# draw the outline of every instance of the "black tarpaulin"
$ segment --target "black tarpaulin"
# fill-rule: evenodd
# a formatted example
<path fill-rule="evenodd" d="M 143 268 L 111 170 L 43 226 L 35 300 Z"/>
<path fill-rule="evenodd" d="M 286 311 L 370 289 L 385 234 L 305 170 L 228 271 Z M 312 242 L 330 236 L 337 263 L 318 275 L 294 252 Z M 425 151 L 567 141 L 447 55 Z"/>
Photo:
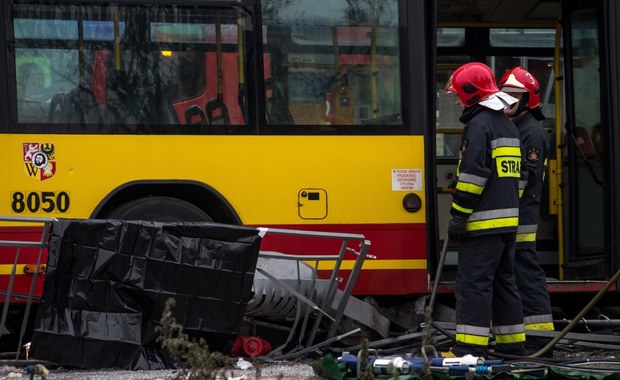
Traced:
<path fill-rule="evenodd" d="M 174 364 L 156 342 L 155 328 L 159 323 L 167 299 L 174 298 L 177 303 L 172 314 L 191 338 L 205 337 L 211 351 L 228 352 L 239 330 L 251 290 L 261 241 L 257 229 L 208 223 L 182 223 L 126 222 L 114 220 L 60 220 L 53 224 L 42 300 L 38 309 L 32 340 L 32 354 L 35 358 L 74 367 L 90 368 L 155 369 L 173 368 Z"/>

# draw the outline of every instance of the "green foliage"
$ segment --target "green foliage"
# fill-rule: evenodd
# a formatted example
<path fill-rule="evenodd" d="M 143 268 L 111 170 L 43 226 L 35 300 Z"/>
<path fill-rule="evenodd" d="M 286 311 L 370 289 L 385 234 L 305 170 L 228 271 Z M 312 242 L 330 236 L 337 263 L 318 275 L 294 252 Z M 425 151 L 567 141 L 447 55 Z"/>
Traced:
<path fill-rule="evenodd" d="M 345 376 L 346 370 L 346 364 L 338 364 L 331 354 L 332 353 L 327 353 L 326 355 L 310 363 L 314 373 L 318 376 L 324 379 L 335 380 L 343 380 Z"/>
<path fill-rule="evenodd" d="M 183 326 L 178 323 L 172 315 L 172 310 L 175 305 L 175 300 L 171 298 L 167 300 L 160 322 L 162 324 L 155 329 L 158 333 L 157 342 L 171 355 L 172 359 L 176 361 L 181 368 L 176 378 L 181 379 L 197 380 L 201 379 L 215 379 L 217 372 L 227 366 L 227 357 L 217 352 L 213 353 L 209 351 L 206 341 L 202 338 L 197 341 L 190 341 L 187 335 L 183 331 Z"/>

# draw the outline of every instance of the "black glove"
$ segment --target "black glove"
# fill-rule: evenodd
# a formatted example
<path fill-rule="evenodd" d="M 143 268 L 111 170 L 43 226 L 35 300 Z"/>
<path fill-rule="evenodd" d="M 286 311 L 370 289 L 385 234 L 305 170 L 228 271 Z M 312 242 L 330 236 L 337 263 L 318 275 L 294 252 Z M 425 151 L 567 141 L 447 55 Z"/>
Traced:
<path fill-rule="evenodd" d="M 466 224 L 467 220 L 463 218 L 456 217 L 452 217 L 449 222 L 448 229 L 448 235 L 450 240 L 455 241 L 460 241 L 465 237 L 466 233 Z"/>

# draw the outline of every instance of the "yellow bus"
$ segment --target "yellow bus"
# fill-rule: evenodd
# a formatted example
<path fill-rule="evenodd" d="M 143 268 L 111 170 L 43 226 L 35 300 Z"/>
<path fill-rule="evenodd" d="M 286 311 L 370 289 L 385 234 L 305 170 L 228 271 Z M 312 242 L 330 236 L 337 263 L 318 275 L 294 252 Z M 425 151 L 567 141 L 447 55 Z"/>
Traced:
<path fill-rule="evenodd" d="M 362 2 L 305 0 L 292 1 L 191 1 L 181 2 L 141 1 L 108 3 L 83 1 L 31 2 L 12 1 L 4 4 L 5 62 L 3 69 L 8 96 L 1 112 L 8 119 L 0 128 L 0 153 L 5 175 L 0 215 L 72 218 L 108 218 L 171 221 L 208 221 L 259 226 L 362 233 L 371 241 L 377 260 L 367 261 L 355 291 L 360 294 L 421 293 L 427 290 L 426 266 L 427 238 L 425 195 L 429 172 L 425 171 L 424 147 L 429 105 L 434 98 L 429 81 L 431 56 L 425 54 L 432 46 L 423 15 L 430 12 L 425 2 L 379 1 Z M 320 253 L 332 247 L 317 247 L 300 240 L 285 243 L 299 246 L 298 252 Z M 263 246 L 278 249 L 281 242 L 266 241 Z"/>

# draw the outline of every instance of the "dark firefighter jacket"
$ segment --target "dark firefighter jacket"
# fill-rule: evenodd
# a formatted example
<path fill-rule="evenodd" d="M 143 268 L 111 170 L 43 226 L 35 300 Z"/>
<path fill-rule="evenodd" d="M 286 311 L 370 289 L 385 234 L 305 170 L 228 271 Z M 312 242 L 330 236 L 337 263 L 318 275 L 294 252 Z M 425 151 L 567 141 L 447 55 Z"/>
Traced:
<path fill-rule="evenodd" d="M 522 161 L 518 129 L 501 111 L 494 111 L 479 105 L 465 109 L 460 119 L 465 125 L 462 136 L 459 165 L 457 169 L 458 180 L 451 208 L 451 215 L 456 218 L 467 218 L 466 231 L 469 236 L 513 232 L 517 231 L 519 212 L 519 191 L 525 187 L 525 178 L 522 173 Z"/>
<path fill-rule="evenodd" d="M 527 184 L 525 188 L 520 202 L 519 211 L 519 225 L 517 233 L 517 243 L 525 245 L 534 245 L 536 241 L 536 234 L 537 228 L 540 218 L 540 207 L 541 197 L 549 152 L 549 144 L 543 128 L 530 112 L 526 112 L 512 120 L 516 125 L 519 131 L 524 165 L 527 172 Z"/>

